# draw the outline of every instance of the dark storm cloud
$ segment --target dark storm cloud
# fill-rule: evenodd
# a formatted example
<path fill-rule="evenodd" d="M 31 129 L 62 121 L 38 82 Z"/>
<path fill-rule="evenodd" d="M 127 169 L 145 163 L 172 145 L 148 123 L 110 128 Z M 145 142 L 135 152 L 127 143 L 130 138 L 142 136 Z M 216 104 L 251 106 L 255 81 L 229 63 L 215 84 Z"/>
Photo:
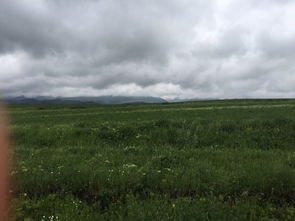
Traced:
<path fill-rule="evenodd" d="M 128 0 L 124 1 L 112 0 L 59 1 L 55 0 L 14 1 L 2 0 L 0 4 L 0 89 L 3 95 L 46 95 L 63 96 L 111 94 L 120 95 L 147 95 L 169 97 L 274 97 L 295 96 L 294 58 L 295 30 L 293 26 L 295 3 L 289 0 L 279 1 L 274 0 L 268 1 L 244 0 L 240 1 L 228 0 L 223 1 L 211 0 L 207 1 L 195 0 Z"/>
<path fill-rule="evenodd" d="M 0 4 L 0 52 L 7 53 L 22 49 L 35 56 L 40 56 L 57 51 L 61 51 L 62 49 L 63 37 L 67 34 L 66 30 L 62 29 L 59 24 L 55 19 L 54 16 L 49 14 L 49 13 L 43 5 L 27 4 L 30 2 L 16 1 L 11 1 L 3 0 Z"/>

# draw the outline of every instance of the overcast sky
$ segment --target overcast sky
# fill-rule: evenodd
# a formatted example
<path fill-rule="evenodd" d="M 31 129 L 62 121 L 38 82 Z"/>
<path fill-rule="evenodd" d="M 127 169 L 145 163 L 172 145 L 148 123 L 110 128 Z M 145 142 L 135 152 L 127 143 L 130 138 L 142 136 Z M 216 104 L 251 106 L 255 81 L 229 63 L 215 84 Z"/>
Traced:
<path fill-rule="evenodd" d="M 261 97 L 295 97 L 295 0 L 147 0 L 5 0 L 0 0 L 0 93 L 4 96 L 16 96 L 20 95 L 31 96 L 86 96 L 111 95 L 156 96 L 167 98 L 228 98 Z"/>

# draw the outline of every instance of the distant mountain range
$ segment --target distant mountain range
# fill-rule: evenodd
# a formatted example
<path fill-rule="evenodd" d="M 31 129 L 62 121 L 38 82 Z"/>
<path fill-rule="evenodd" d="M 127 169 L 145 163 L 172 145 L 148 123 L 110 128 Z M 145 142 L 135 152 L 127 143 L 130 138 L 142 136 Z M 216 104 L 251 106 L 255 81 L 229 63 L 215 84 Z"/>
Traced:
<path fill-rule="evenodd" d="M 213 98 L 199 99 L 201 98 L 184 99 L 178 98 L 166 100 L 159 97 L 139 96 L 112 96 L 82 97 L 84 96 L 76 97 L 60 97 L 42 96 L 30 97 L 20 96 L 15 97 L 7 97 L 3 99 L 6 103 L 11 104 L 49 104 L 47 105 L 54 104 L 114 104 L 149 103 L 166 103 L 187 102 L 207 100 L 218 100 L 218 98 Z"/>
<path fill-rule="evenodd" d="M 3 99 L 6 103 L 11 104 L 117 104 L 140 103 L 167 103 L 167 101 L 161 98 L 157 97 L 144 97 L 122 96 L 109 96 L 87 97 L 55 97 L 43 96 L 31 97 L 20 96 L 16 97 L 7 97 Z"/>
<path fill-rule="evenodd" d="M 221 100 L 218 98 L 194 98 L 186 99 L 182 98 L 184 99 L 180 98 L 176 98 L 172 99 L 169 99 L 168 102 L 172 103 L 183 102 L 187 102 L 200 101 L 204 101 L 217 100 Z"/>

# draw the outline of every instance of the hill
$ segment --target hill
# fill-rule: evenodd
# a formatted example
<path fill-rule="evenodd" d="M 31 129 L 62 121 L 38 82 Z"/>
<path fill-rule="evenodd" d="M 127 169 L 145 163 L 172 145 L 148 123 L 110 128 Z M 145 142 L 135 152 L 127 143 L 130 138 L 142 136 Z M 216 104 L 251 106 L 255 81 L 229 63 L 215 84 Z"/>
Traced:
<path fill-rule="evenodd" d="M 139 103 L 166 103 L 167 101 L 161 98 L 157 97 L 147 97 L 141 96 L 143 97 L 135 96 L 137 97 L 129 96 L 109 96 L 87 97 L 48 97 L 44 96 L 32 97 L 19 96 L 17 97 L 10 97 L 4 98 L 4 101 L 10 104 L 53 104 L 51 105 L 58 104 L 116 104 Z"/>

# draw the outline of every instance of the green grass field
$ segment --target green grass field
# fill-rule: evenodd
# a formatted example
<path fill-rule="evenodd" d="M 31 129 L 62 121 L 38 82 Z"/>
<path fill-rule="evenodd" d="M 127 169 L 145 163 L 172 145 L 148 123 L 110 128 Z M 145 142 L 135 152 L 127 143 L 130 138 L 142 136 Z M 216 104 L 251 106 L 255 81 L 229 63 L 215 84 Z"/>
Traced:
<path fill-rule="evenodd" d="M 11 134 L 14 142 L 14 155 L 15 165 L 11 173 L 16 186 L 12 191 L 14 212 L 12 216 L 18 220 L 134 220 L 295 220 L 295 100 L 226 100 L 168 104 L 140 104 L 100 106 L 95 105 L 35 106 L 9 106 Z"/>

